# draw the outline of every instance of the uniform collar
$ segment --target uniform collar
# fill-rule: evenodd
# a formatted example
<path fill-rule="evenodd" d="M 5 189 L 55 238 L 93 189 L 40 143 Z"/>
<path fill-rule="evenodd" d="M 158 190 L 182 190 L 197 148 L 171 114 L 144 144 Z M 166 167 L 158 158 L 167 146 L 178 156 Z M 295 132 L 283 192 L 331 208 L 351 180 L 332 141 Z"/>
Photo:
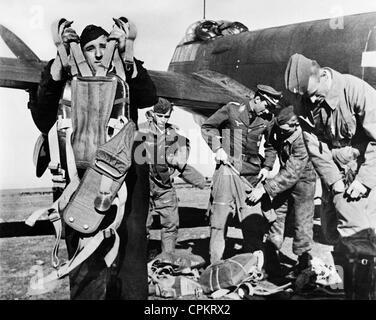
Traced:
<path fill-rule="evenodd" d="M 340 97 L 343 92 L 344 88 L 344 82 L 342 74 L 330 68 L 324 68 L 326 69 L 331 73 L 332 79 L 332 84 L 327 96 L 325 100 L 329 107 L 333 110 L 335 110 L 337 106 L 340 99 Z"/>
<path fill-rule="evenodd" d="M 239 107 L 239 118 L 243 123 L 246 126 L 248 126 L 250 122 L 250 116 L 251 114 L 249 108 L 249 104 L 245 103 L 241 103 Z"/>
<path fill-rule="evenodd" d="M 297 139 L 300 134 L 301 134 L 302 130 L 299 126 L 296 131 L 290 136 L 286 139 L 283 141 L 289 143 L 291 146 L 296 139 Z"/>

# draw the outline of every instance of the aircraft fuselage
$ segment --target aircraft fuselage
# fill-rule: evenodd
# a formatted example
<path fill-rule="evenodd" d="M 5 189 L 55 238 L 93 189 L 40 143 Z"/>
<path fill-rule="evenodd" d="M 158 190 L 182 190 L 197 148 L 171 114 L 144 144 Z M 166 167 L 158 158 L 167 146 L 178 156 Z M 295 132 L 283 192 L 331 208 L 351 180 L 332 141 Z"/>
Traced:
<path fill-rule="evenodd" d="M 330 67 L 342 73 L 348 73 L 364 79 L 374 87 L 376 87 L 376 68 L 367 67 L 362 69 L 361 64 L 363 51 L 376 51 L 376 12 L 359 14 L 336 19 L 329 19 L 300 23 L 277 27 L 245 32 L 235 35 L 220 36 L 209 40 L 184 43 L 177 46 L 169 66 L 168 71 L 180 73 L 190 73 L 205 70 L 211 70 L 225 75 L 252 89 L 259 83 L 268 84 L 280 90 L 284 90 L 284 73 L 289 57 L 295 53 L 301 53 L 307 57 L 315 60 L 322 66 Z"/>

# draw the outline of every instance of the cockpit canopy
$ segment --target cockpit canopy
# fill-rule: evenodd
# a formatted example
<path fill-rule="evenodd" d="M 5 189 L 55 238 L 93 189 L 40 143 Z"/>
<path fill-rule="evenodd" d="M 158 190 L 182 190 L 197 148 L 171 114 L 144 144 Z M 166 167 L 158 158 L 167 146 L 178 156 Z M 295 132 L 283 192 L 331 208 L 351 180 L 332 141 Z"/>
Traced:
<path fill-rule="evenodd" d="M 180 43 L 183 44 L 188 42 L 203 41 L 211 39 L 218 37 L 229 35 L 233 35 L 248 31 L 248 28 L 243 24 L 239 22 L 235 22 L 224 20 L 220 20 L 216 21 L 212 20 L 200 20 L 195 22 L 189 26 L 184 37 Z"/>

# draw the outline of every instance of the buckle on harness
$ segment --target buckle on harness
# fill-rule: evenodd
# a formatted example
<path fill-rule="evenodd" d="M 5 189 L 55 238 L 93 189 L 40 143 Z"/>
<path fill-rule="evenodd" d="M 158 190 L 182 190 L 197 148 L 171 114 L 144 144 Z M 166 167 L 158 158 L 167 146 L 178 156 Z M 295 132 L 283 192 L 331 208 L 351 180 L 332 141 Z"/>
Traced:
<path fill-rule="evenodd" d="M 114 230 L 112 229 L 107 229 L 103 230 L 104 239 L 105 237 L 106 239 L 112 237 L 110 236 L 114 235 Z"/>
<path fill-rule="evenodd" d="M 55 209 L 51 209 L 50 211 L 49 209 L 48 216 L 50 221 L 53 222 L 57 221 L 61 219 L 60 214 Z"/>
<path fill-rule="evenodd" d="M 115 168 L 106 163 L 101 160 L 95 160 L 95 165 L 100 169 L 108 174 L 114 178 L 117 179 L 123 176 L 123 173 L 120 172 Z"/>

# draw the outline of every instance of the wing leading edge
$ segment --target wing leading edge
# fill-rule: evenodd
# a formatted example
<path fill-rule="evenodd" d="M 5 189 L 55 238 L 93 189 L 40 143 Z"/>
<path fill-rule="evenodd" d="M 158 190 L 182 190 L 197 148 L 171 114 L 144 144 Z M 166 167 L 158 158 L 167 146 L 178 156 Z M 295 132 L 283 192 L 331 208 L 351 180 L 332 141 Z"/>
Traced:
<path fill-rule="evenodd" d="M 253 92 L 245 86 L 226 76 L 209 70 L 197 73 L 187 74 L 171 72 L 157 71 L 150 70 L 149 73 L 157 88 L 157 92 L 158 96 L 165 97 L 178 106 L 192 113 L 205 116 L 209 116 L 215 112 L 218 108 L 231 101 L 243 101 L 245 97 L 253 94 Z"/>

